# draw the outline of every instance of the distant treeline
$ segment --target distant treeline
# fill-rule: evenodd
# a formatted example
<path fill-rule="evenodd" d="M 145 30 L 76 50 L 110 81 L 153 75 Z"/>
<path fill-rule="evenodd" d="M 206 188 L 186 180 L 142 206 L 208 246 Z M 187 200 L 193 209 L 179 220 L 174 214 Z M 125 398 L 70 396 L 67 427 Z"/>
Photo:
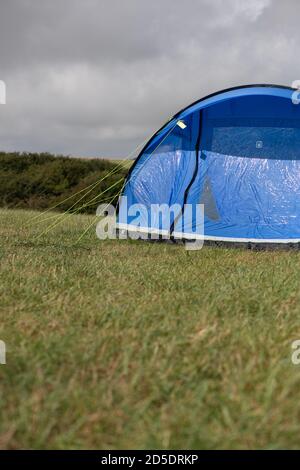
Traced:
<path fill-rule="evenodd" d="M 106 202 L 118 194 L 121 189 L 131 162 L 123 163 L 118 161 L 99 159 L 82 159 L 57 156 L 46 153 L 10 153 L 0 152 L 0 206 L 9 208 L 48 209 L 63 201 L 65 201 L 54 209 L 64 211 L 69 209 L 81 212 L 94 213 L 98 204 L 102 201 Z M 117 198 L 112 202 L 116 202 Z"/>

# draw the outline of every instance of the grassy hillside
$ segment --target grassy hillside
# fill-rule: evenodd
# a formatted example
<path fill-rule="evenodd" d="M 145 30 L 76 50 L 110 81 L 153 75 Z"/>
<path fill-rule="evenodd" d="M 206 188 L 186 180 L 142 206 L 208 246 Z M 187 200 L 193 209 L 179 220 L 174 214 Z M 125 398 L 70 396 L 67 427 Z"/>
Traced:
<path fill-rule="evenodd" d="M 29 223 L 36 212 L 2 210 L 0 230 L 1 277 L 0 281 L 1 309 L 0 338 L 7 343 L 7 365 L 0 365 L 0 447 L 8 448 L 298 448 L 300 444 L 299 404 L 300 368 L 291 364 L 291 342 L 300 337 L 299 320 L 300 294 L 300 252 L 261 252 L 207 248 L 197 252 L 188 252 L 179 246 L 128 241 L 98 241 L 92 229 L 80 243 L 73 244 L 93 220 L 89 215 L 68 217 L 63 224 L 39 239 L 44 224 Z"/>
<path fill-rule="evenodd" d="M 79 212 L 95 213 L 96 208 L 100 200 L 109 200 L 119 193 L 131 162 L 129 161 L 113 161 L 101 159 L 84 159 L 61 157 L 48 154 L 25 154 L 0 152 L 0 206 L 10 208 L 47 209 L 54 206 L 63 201 L 56 209 L 64 211 L 72 208 Z M 104 192 L 103 198 L 99 195 Z"/>

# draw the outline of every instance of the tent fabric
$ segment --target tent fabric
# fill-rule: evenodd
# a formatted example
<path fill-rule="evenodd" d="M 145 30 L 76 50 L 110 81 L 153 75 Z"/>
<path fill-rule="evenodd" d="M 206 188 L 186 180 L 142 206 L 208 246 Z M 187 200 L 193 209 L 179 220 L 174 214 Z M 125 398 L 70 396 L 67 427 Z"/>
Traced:
<path fill-rule="evenodd" d="M 135 204 L 143 204 L 146 208 L 141 224 L 146 232 L 157 231 L 182 232 L 182 220 L 176 218 L 176 213 L 164 220 L 159 213 L 153 216 L 150 207 L 154 204 L 178 205 L 183 208 L 185 203 L 194 206 L 204 203 L 204 238 L 227 241 L 300 242 L 300 107 L 293 103 L 292 96 L 295 91 L 291 88 L 272 85 L 258 85 L 241 87 L 218 93 L 200 100 L 176 114 L 170 121 L 153 136 L 140 154 L 128 175 L 123 193 L 130 207 Z M 135 216 L 124 212 L 120 204 L 118 221 L 121 226 L 135 225 Z M 193 215 L 187 231 L 192 233 L 197 229 Z M 184 126 L 177 125 L 179 120 Z"/>

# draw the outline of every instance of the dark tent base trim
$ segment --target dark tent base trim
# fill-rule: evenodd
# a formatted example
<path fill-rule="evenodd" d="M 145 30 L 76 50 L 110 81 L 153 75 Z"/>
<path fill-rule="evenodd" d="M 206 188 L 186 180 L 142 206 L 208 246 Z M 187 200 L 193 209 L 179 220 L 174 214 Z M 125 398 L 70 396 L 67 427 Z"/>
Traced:
<path fill-rule="evenodd" d="M 300 242 L 289 243 L 270 243 L 240 242 L 236 242 L 208 240 L 204 240 L 203 246 L 205 247 L 233 249 L 239 249 L 257 251 L 296 251 L 300 250 Z M 175 244 L 182 245 L 186 242 L 191 242 L 191 240 L 180 240 L 172 239 L 168 240 L 161 238 L 157 240 L 153 240 L 150 238 L 142 241 L 153 242 Z"/>
<path fill-rule="evenodd" d="M 283 243 L 269 242 L 258 242 L 260 243 L 252 242 L 237 242 L 221 241 L 205 240 L 204 245 L 206 246 L 228 248 L 238 248 L 247 250 L 260 251 L 276 251 L 280 250 L 283 251 L 296 250 L 300 250 L 300 241 Z"/>

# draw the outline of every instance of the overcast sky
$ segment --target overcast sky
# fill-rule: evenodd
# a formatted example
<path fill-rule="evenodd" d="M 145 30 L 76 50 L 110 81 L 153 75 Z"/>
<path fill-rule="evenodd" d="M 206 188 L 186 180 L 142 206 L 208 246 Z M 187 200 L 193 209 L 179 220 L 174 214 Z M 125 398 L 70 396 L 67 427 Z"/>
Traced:
<path fill-rule="evenodd" d="M 275 83 L 287 85 L 300 78 L 299 40 L 300 36 L 299 16 L 300 0 L 58 0 L 0 0 L 0 79 L 7 83 L 7 105 L 0 105 L 0 150 L 47 151 L 72 155 L 125 157 L 141 142 L 181 108 L 211 92 L 236 85 L 252 83 Z"/>

